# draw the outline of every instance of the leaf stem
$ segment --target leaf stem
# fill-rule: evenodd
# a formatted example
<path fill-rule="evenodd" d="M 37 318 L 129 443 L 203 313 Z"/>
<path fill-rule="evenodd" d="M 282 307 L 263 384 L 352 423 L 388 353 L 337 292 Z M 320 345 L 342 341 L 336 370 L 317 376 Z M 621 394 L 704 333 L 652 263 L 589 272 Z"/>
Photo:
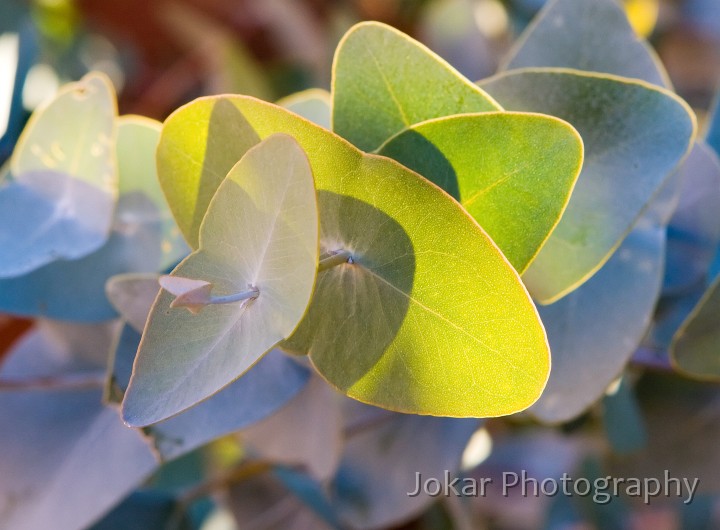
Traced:
<path fill-rule="evenodd" d="M 259 295 L 259 290 L 253 287 L 251 289 L 228 295 L 220 296 L 211 296 L 207 304 L 226 304 L 238 302 L 245 300 L 256 299 Z"/>
<path fill-rule="evenodd" d="M 84 389 L 97 388 L 103 387 L 105 382 L 105 372 L 91 372 L 89 373 L 81 373 L 52 376 L 43 376 L 35 378 L 23 379 L 0 379 L 0 391 L 55 390 Z"/>
<path fill-rule="evenodd" d="M 335 266 L 340 265 L 346 263 L 353 263 L 353 260 L 351 252 L 347 250 L 338 250 L 340 251 L 335 251 L 328 257 L 319 261 L 318 268 L 318 272 L 321 272 Z"/>

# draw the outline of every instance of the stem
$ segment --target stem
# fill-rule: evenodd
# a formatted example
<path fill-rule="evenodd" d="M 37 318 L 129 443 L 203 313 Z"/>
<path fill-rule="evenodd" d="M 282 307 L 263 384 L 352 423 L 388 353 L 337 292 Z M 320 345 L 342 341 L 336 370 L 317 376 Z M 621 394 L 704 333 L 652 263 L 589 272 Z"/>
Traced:
<path fill-rule="evenodd" d="M 245 300 L 254 299 L 259 296 L 259 290 L 256 288 L 251 288 L 251 289 L 228 295 L 222 296 L 212 296 L 208 302 L 208 304 L 224 304 L 233 303 Z"/>
<path fill-rule="evenodd" d="M 340 250 L 332 253 L 332 255 L 324 259 L 320 260 L 318 267 L 318 272 L 321 272 L 335 266 L 340 265 L 346 263 L 353 263 L 352 254 L 347 250 Z"/>
<path fill-rule="evenodd" d="M 0 379 L 0 390 L 53 390 L 82 389 L 103 387 L 105 383 L 105 373 L 99 373 L 95 373 L 59 375 L 57 376 L 47 376 L 28 379 Z"/>

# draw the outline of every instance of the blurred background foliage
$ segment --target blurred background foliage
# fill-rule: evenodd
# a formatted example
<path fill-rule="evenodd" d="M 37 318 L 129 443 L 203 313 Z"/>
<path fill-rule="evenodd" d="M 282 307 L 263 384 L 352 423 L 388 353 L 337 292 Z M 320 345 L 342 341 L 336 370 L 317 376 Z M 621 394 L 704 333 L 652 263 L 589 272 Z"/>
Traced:
<path fill-rule="evenodd" d="M 272 101 L 308 87 L 329 88 L 332 53 L 344 32 L 359 20 L 379 20 L 400 29 L 428 45 L 470 79 L 480 79 L 494 74 L 503 55 L 545 2 L 541 0 L 129 0 L 114 3 L 101 0 L 2 0 L 0 7 L 0 166 L 7 160 L 29 113 L 67 81 L 77 80 L 91 70 L 104 71 L 118 90 L 120 114 L 139 114 L 161 120 L 179 106 L 199 96 L 223 93 L 244 93 Z M 216 512 L 208 522 L 209 494 L 226 486 L 231 509 L 239 520 L 272 521 L 262 528 L 283 527 L 289 520 L 306 522 L 304 528 L 332 527 L 332 521 L 316 521 L 324 506 L 290 473 L 276 470 L 271 474 L 260 464 L 244 461 L 242 445 L 235 437 L 222 439 L 161 468 L 146 485 L 108 515 L 96 528 L 123 528 L 129 517 L 143 516 L 148 529 L 172 520 L 175 528 L 219 528 L 229 528 L 229 512 Z M 635 406 L 643 408 L 652 440 L 662 440 L 656 434 L 671 428 L 676 420 L 657 413 L 657 395 L 668 396 L 666 376 L 651 375 L 643 379 L 637 404 L 619 381 L 617 391 L 589 413 L 556 429 L 539 427 L 525 416 L 489 421 L 465 450 L 464 465 L 475 478 L 493 476 L 505 470 L 529 469 L 537 478 L 559 476 L 563 471 L 576 470 L 577 476 L 598 477 L 597 463 L 591 455 L 598 431 L 604 428 L 612 445 L 614 432 L 623 432 L 622 443 L 632 438 Z M 634 507 L 612 504 L 612 510 L 588 515 L 588 509 L 564 505 L 565 499 L 498 497 L 467 507 L 447 498 L 403 528 L 474 528 L 481 519 L 494 528 L 592 528 L 585 520 L 605 521 L 598 527 L 619 528 L 614 521 L 623 518 L 625 527 L 635 529 L 713 528 L 718 523 L 717 502 L 708 495 L 689 507 Z M 702 123 L 711 108 L 720 78 L 720 2 L 716 0 L 625 0 L 626 8 L 635 30 L 650 41 L 664 63 L 677 93 L 691 104 Z M 33 321 L 0 314 L 0 361 L 10 345 L 33 325 Z M 302 491 L 314 511 L 309 516 L 301 504 L 287 500 L 289 491 Z M 697 383 L 685 383 L 690 389 L 681 399 L 698 399 L 707 386 Z M 244 488 L 265 493 L 251 503 Z M 211 481 L 197 484 L 198 475 L 214 477 Z M 618 454 L 631 453 L 633 448 L 614 447 Z M 597 419 L 605 414 L 613 420 L 603 425 Z M 700 432 L 696 439 L 716 440 Z M 345 425 L 346 436 L 355 426 Z"/>

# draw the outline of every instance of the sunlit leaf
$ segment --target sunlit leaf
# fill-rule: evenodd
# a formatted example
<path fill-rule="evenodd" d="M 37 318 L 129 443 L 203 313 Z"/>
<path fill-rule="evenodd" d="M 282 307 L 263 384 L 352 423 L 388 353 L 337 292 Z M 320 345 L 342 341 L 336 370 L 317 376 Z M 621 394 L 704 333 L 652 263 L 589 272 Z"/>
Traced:
<path fill-rule="evenodd" d="M 296 141 L 286 135 L 279 135 L 268 139 L 249 151 L 230 171 L 218 189 L 201 226 L 198 250 L 186 258 L 173 272 L 173 276 L 212 282 L 214 295 L 227 295 L 256 288 L 258 296 L 239 302 L 211 305 L 195 316 L 184 309 L 171 307 L 173 295 L 163 290 L 152 309 L 123 406 L 124 419 L 131 425 L 147 425 L 167 418 L 212 395 L 239 377 L 270 349 L 293 332 L 307 309 L 315 281 L 318 256 L 318 212 L 312 172 L 306 156 Z"/>
<path fill-rule="evenodd" d="M 576 131 L 565 122 L 548 116 L 504 112 L 498 113 L 469 114 L 436 119 L 412 126 L 390 139 L 378 150 L 380 154 L 391 157 L 424 176 L 455 197 L 489 234 L 518 272 L 524 271 L 560 219 L 581 168 L 583 153 L 582 141 Z"/>
<path fill-rule="evenodd" d="M 491 416 L 511 413 L 529 406 L 539 396 L 547 377 L 549 359 L 545 336 L 534 308 L 517 275 L 492 242 L 460 206 L 433 185 L 385 156 L 364 155 L 334 134 L 273 105 L 240 95 L 198 100 L 180 109 L 168 119 L 161 139 L 159 165 L 161 176 L 171 186 L 184 187 L 190 173 L 207 164 L 226 171 L 211 155 L 225 136 L 207 136 L 209 131 L 225 130 L 230 126 L 213 122 L 241 121 L 261 138 L 282 131 L 296 138 L 308 154 L 317 186 L 321 223 L 321 250 L 326 254 L 342 249 L 351 252 L 353 261 L 320 272 L 311 306 L 298 331 L 283 347 L 309 355 L 314 365 L 332 385 L 354 398 L 391 409 L 428 414 L 460 416 Z M 184 215 L 195 210 L 195 203 L 178 201 L 172 208 L 186 208 Z M 186 156 L 182 168 L 174 163 L 174 157 Z M 232 136 L 233 146 L 245 140 Z"/>
<path fill-rule="evenodd" d="M 389 138 L 409 126 L 434 118 L 463 113 L 501 110 L 499 106 L 483 91 L 466 79 L 443 60 L 424 46 L 396 29 L 376 22 L 364 22 L 353 27 L 338 45 L 333 66 L 333 130 L 364 151 L 373 151 Z"/>
<path fill-rule="evenodd" d="M 624 9 L 616 0 L 554 0 L 547 3 L 545 7 L 521 36 L 500 67 L 505 70 L 529 67 L 559 67 L 613 74 L 630 78 L 638 78 L 657 85 L 666 86 L 670 84 L 668 76 L 657 55 L 647 42 L 639 38 L 631 26 Z"/>
<path fill-rule="evenodd" d="M 682 182 L 677 208 L 668 226 L 668 246 L 666 256 L 665 277 L 663 290 L 665 294 L 683 292 L 704 281 L 720 241 L 720 218 L 717 213 L 720 209 L 720 163 L 715 153 L 703 141 L 698 141 L 680 170 Z"/>
<path fill-rule="evenodd" d="M 321 89 L 309 89 L 288 96 L 278 101 L 277 104 L 286 108 L 292 112 L 299 115 L 310 121 L 327 129 L 331 129 L 331 108 L 332 102 L 330 93 Z"/>
<path fill-rule="evenodd" d="M 560 222 L 523 277 L 532 295 L 542 303 L 551 303 L 579 286 L 596 272 L 618 247 L 650 200 L 688 150 L 695 133 L 695 117 L 688 105 L 672 93 L 640 81 L 562 69 L 529 69 L 506 73 L 482 82 L 483 86 L 510 110 L 543 112 L 568 121 L 580 132 L 585 146 L 585 161 L 569 204 Z"/>
<path fill-rule="evenodd" d="M 4 248 L 0 260 L 0 278 L 17 277 L 58 259 L 77 259 L 99 248 L 106 240 L 111 227 L 113 207 L 117 194 L 117 169 L 112 145 L 115 137 L 115 96 L 109 81 L 100 74 L 89 74 L 79 82 L 65 85 L 51 102 L 36 111 L 29 121 L 19 140 L 11 160 L 12 181 L 0 188 L 0 247 Z"/>
<path fill-rule="evenodd" d="M 139 433 L 124 426 L 116 411 L 101 404 L 101 387 L 93 385 L 90 376 L 91 365 L 80 363 L 70 354 L 57 349 L 54 338 L 41 331 L 29 334 L 15 349 L 0 375 L 0 379 L 17 381 L 38 378 L 59 381 L 86 374 L 87 385 L 64 388 L 52 388 L 52 383 L 46 382 L 46 388 L 0 390 L 0 419 L 3 425 L 12 425 L 12 435 L 0 437 L 0 475 L 6 479 L 0 482 L 0 529 L 82 528 L 87 526 L 118 502 L 149 474 L 156 465 L 154 457 Z"/>
<path fill-rule="evenodd" d="M 178 236 L 166 203 L 158 188 L 153 154 L 158 134 L 157 123 L 147 119 L 129 116 L 120 118 L 118 125 L 118 149 L 130 149 L 128 157 L 120 166 L 120 195 L 113 219 L 113 229 L 107 242 L 98 250 L 78 260 L 58 260 L 21 277 L 0 280 L 0 309 L 11 313 L 92 322 L 108 320 L 117 314 L 106 298 L 105 283 L 111 277 L 118 274 L 137 272 L 159 272 L 185 254 L 186 246 Z"/>

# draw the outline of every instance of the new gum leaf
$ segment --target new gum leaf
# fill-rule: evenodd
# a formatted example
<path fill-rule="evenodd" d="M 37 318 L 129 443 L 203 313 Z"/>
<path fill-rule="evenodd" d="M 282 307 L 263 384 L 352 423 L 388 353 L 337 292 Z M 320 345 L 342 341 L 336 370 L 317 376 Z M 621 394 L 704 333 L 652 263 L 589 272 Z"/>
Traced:
<path fill-rule="evenodd" d="M 431 183 L 389 158 L 360 152 L 338 136 L 279 107 L 245 96 L 223 96 L 198 99 L 175 112 L 165 123 L 159 149 L 159 170 L 167 186 L 194 182 L 193 190 L 178 190 L 178 195 L 207 194 L 212 191 L 197 188 L 197 168 L 212 167 L 221 172 L 224 154 L 213 158 L 222 143 L 242 144 L 249 139 L 218 136 L 210 131 L 248 130 L 252 139 L 283 131 L 295 137 L 309 157 L 318 191 L 322 253 L 344 250 L 351 252 L 354 263 L 345 263 L 319 273 L 312 303 L 298 330 L 282 347 L 301 353 L 308 353 L 316 369 L 334 386 L 355 399 L 391 409 L 422 414 L 458 416 L 492 416 L 513 413 L 530 405 L 543 390 L 549 369 L 549 354 L 545 335 L 535 309 L 516 273 L 493 242 L 457 203 Z M 196 200 L 171 205 L 187 218 L 196 207 Z"/>
<path fill-rule="evenodd" d="M 114 213 L 112 230 L 109 239 L 96 251 L 78 260 L 58 260 L 20 277 L 0 280 L 0 310 L 18 314 L 88 322 L 96 322 L 114 318 L 117 314 L 105 295 L 105 281 L 117 274 L 140 272 L 158 272 L 177 262 L 188 250 L 183 241 L 157 181 L 154 154 L 160 132 L 159 122 L 136 116 L 122 116 L 117 121 L 117 142 L 115 147 L 119 160 L 119 198 Z"/>
<path fill-rule="evenodd" d="M 592 276 L 609 258 L 628 233 L 652 198 L 688 151 L 695 134 L 695 117 L 687 104 L 670 91 L 642 82 L 604 74 L 590 74 L 572 70 L 552 68 L 539 68 L 510 71 L 480 83 L 509 110 L 540 112 L 564 119 L 574 126 L 583 138 L 585 149 L 584 165 L 566 210 L 558 225 L 522 277 L 532 295 L 542 303 L 551 303 L 572 291 Z"/>
<path fill-rule="evenodd" d="M 652 84 L 669 87 L 670 83 L 668 75 L 656 54 L 646 41 L 637 36 L 630 24 L 625 11 L 616 0 L 553 0 L 548 3 L 523 33 L 502 63 L 501 70 L 508 70 L 531 67 L 559 67 L 613 74 L 624 77 L 641 79 Z"/>
<path fill-rule="evenodd" d="M 389 138 L 407 127 L 429 119 L 457 114 L 502 110 L 495 101 L 426 47 L 394 28 L 377 22 L 363 22 L 350 29 L 340 42 L 336 51 L 333 66 L 332 91 L 333 95 L 332 130 L 362 150 L 373 151 Z"/>
<path fill-rule="evenodd" d="M 519 273 L 524 271 L 557 224 L 569 199 L 582 165 L 583 152 L 582 139 L 570 125 L 554 117 L 530 114 L 505 112 L 468 114 L 430 120 L 407 128 L 383 144 L 378 153 L 394 159 L 424 176 L 455 197 L 492 238 Z"/>
<path fill-rule="evenodd" d="M 105 76 L 91 72 L 79 82 L 65 85 L 49 103 L 34 113 L 20 137 L 11 159 L 10 169 L 13 179 L 0 188 L 0 245 L 3 249 L 0 259 L 0 279 L 20 276 L 58 259 L 78 259 L 98 249 L 107 239 L 110 231 L 117 192 L 117 170 L 114 150 L 116 106 L 114 90 Z"/>
<path fill-rule="evenodd" d="M 248 152 L 232 167 L 213 198 L 200 228 L 199 247 L 174 270 L 171 275 L 213 283 L 213 295 L 226 295 L 255 288 L 260 292 L 256 298 L 241 302 L 207 306 L 198 314 L 192 314 L 183 308 L 172 308 L 173 295 L 163 289 L 152 308 L 134 366 L 133 373 L 123 404 L 124 419 L 129 425 L 144 426 L 164 420 L 209 397 L 242 375 L 276 344 L 292 334 L 307 309 L 315 281 L 318 258 L 318 212 L 312 172 L 305 155 L 297 142 L 287 135 L 278 135 L 266 139 Z"/>

